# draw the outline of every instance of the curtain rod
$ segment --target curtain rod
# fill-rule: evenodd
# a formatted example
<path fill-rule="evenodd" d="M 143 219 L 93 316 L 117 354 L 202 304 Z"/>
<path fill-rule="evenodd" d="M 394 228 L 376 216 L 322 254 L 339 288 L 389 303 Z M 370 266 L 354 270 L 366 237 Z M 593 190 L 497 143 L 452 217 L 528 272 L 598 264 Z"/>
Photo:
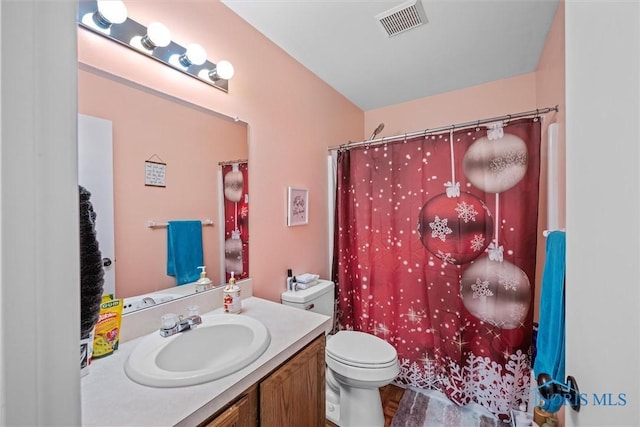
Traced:
<path fill-rule="evenodd" d="M 381 144 L 411 137 L 420 136 L 425 136 L 431 134 L 445 131 L 465 128 L 500 121 L 508 120 L 530 116 L 536 116 L 553 111 L 558 111 L 558 104 L 554 107 L 550 107 L 523 112 L 501 116 L 484 119 L 451 125 L 430 129 L 408 133 L 357 142 L 350 142 L 336 146 L 329 147 L 327 151 L 345 149 L 349 149 L 364 145 L 368 146 Z"/>
<path fill-rule="evenodd" d="M 248 160 L 246 159 L 236 159 L 238 160 L 222 161 L 218 162 L 218 165 L 222 166 L 229 165 L 237 163 L 248 163 Z"/>

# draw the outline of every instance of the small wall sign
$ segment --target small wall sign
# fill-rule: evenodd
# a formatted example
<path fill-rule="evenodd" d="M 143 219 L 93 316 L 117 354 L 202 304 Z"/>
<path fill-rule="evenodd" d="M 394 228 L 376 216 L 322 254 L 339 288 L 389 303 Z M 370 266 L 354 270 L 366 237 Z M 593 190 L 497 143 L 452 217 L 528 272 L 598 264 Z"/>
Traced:
<path fill-rule="evenodd" d="M 145 160 L 145 186 L 166 187 L 166 164 L 162 162 L 158 162 L 149 160 Z"/>

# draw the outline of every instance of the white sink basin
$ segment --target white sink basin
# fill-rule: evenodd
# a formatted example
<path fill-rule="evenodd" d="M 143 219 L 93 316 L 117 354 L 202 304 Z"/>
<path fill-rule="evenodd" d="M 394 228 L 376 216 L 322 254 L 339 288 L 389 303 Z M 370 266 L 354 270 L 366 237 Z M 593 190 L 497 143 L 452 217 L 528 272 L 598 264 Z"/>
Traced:
<path fill-rule="evenodd" d="M 156 331 L 141 340 L 133 350 L 125 364 L 125 372 L 130 379 L 141 384 L 156 387 L 173 387 L 193 385 L 215 380 L 240 370 L 254 361 L 266 350 L 270 342 L 270 335 L 268 330 L 260 321 L 244 315 L 226 314 L 202 315 L 202 323 L 195 328 L 169 337 L 163 337 Z"/>

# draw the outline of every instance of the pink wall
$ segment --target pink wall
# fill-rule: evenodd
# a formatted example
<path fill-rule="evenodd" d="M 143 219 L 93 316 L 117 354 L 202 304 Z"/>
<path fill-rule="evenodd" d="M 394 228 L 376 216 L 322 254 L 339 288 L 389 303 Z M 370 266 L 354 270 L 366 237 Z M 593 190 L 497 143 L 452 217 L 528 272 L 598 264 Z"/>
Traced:
<path fill-rule="evenodd" d="M 130 17 L 147 25 L 153 20 L 159 20 L 168 26 L 176 42 L 184 45 L 196 41 L 203 45 L 212 61 L 226 59 L 233 63 L 236 71 L 228 95 L 141 55 L 82 29 L 78 29 L 78 57 L 80 62 L 162 91 L 231 117 L 237 117 L 248 123 L 250 195 L 251 211 L 250 271 L 255 295 L 277 301 L 285 287 L 286 268 L 293 268 L 296 273 L 309 272 L 328 277 L 327 194 L 326 160 L 327 147 L 362 138 L 364 113 L 297 62 L 218 1 L 206 0 L 163 2 L 142 0 L 128 3 Z M 308 225 L 288 228 L 286 224 L 286 186 L 308 187 L 310 196 L 310 216 Z"/>
<path fill-rule="evenodd" d="M 385 124 L 384 130 L 378 137 L 395 135 L 455 124 L 517 112 L 536 109 L 535 73 L 530 73 L 525 75 L 437 95 L 365 112 L 365 128 L 370 134 L 380 122 Z"/>
<path fill-rule="evenodd" d="M 172 219 L 212 219 L 217 226 L 220 196 L 218 192 L 218 162 L 247 157 L 246 125 L 213 115 L 86 71 L 80 71 L 78 77 L 78 107 L 80 113 L 111 120 L 113 133 L 114 204 L 116 276 L 116 297 L 121 298 L 147 293 L 174 286 L 175 279 L 166 275 L 166 228 L 153 229 L 146 226 L 147 221 L 165 222 Z M 203 229 L 203 253 L 208 275 L 216 282 L 220 276 L 220 247 L 218 229 L 206 225 Z M 144 186 L 144 161 L 149 160 L 166 162 L 166 187 Z"/>

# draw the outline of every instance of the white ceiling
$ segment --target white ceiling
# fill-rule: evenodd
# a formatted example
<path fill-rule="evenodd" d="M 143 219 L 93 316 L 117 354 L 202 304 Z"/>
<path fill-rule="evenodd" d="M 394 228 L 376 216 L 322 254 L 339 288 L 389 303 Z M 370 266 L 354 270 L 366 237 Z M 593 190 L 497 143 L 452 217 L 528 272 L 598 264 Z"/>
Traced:
<path fill-rule="evenodd" d="M 428 23 L 391 37 L 385 33 L 375 16 L 405 2 L 398 0 L 220 0 L 251 25 L 364 111 L 374 109 L 535 71 L 541 53 L 559 0 L 421 0 Z"/>

